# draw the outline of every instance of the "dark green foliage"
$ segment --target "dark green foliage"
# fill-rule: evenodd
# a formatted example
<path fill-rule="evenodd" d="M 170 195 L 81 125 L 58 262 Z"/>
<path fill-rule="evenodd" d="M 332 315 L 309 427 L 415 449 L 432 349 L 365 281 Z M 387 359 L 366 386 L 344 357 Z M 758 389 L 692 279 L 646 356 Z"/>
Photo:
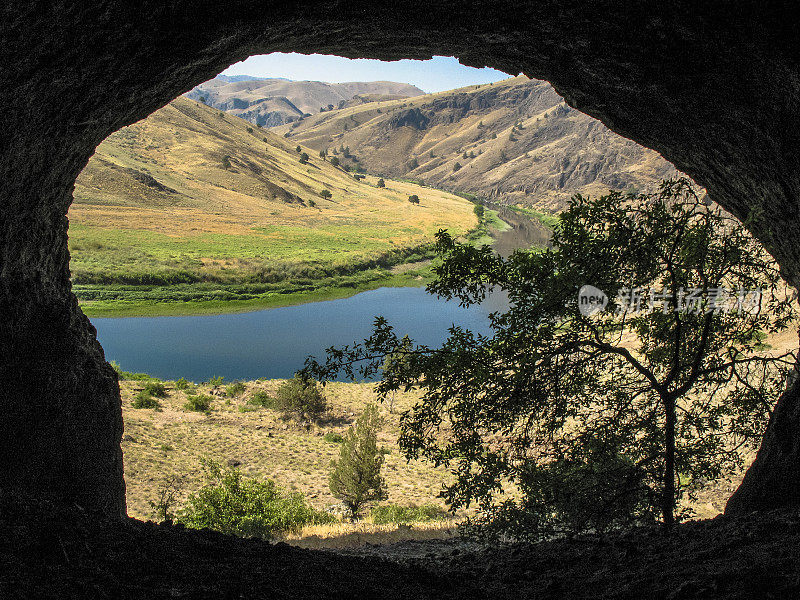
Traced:
<path fill-rule="evenodd" d="M 414 194 L 410 196 L 409 195 L 408 201 L 413 204 L 420 204 L 420 200 L 418 196 L 419 195 Z"/>
<path fill-rule="evenodd" d="M 339 444 L 344 442 L 344 437 L 338 433 L 332 432 L 328 432 L 324 435 L 323 439 L 328 442 L 335 443 Z"/>
<path fill-rule="evenodd" d="M 301 164 L 305 164 L 309 162 L 309 157 L 308 153 L 302 151 L 299 161 Z"/>
<path fill-rule="evenodd" d="M 413 158 L 409 163 L 408 167 L 411 170 L 415 169 L 419 167 L 419 163 L 417 159 Z"/>
<path fill-rule="evenodd" d="M 204 96 L 200 96 L 199 99 L 200 102 L 204 104 L 206 104 L 207 100 L 208 99 Z"/>
<path fill-rule="evenodd" d="M 160 404 L 157 399 L 153 398 L 147 391 L 143 390 L 138 392 L 133 401 L 132 406 L 137 409 L 155 409 L 160 407 Z"/>
<path fill-rule="evenodd" d="M 191 382 L 182 377 L 175 382 L 176 389 L 181 390 L 188 390 L 194 388 L 194 383 Z"/>
<path fill-rule="evenodd" d="M 188 411 L 201 412 L 209 413 L 211 409 L 213 401 L 213 397 L 206 395 L 188 395 L 186 403 L 184 405 L 184 409 Z"/>
<path fill-rule="evenodd" d="M 247 403 L 250 405 L 257 406 L 265 408 L 276 408 L 276 402 L 275 398 L 265 391 L 260 390 L 253 393 Z"/>
<path fill-rule="evenodd" d="M 246 389 L 245 383 L 238 381 L 229 384 L 226 388 L 226 395 L 229 397 L 235 397 L 240 395 L 244 393 Z"/>
<path fill-rule="evenodd" d="M 296 152 L 301 153 L 302 151 L 302 149 L 300 145 L 299 144 L 296 148 Z"/>
<path fill-rule="evenodd" d="M 148 394 L 156 397 L 163 398 L 167 396 L 167 391 L 164 383 L 160 381 L 154 380 L 155 381 L 150 381 L 145 384 L 144 391 Z"/>
<path fill-rule="evenodd" d="M 330 161 L 330 164 L 335 167 L 337 167 L 340 165 L 340 161 L 338 157 L 334 156 L 333 156 Z"/>
<path fill-rule="evenodd" d="M 222 385 L 224 381 L 224 377 L 222 376 L 212 376 L 206 383 L 212 387 L 217 387 Z"/>
<path fill-rule="evenodd" d="M 275 406 L 287 416 L 291 416 L 301 420 L 315 420 L 322 416 L 328 407 L 320 385 L 315 381 L 297 376 L 285 382 L 277 389 Z"/>
<path fill-rule="evenodd" d="M 309 199 L 307 202 L 308 206 L 312 208 L 316 207 L 316 201 L 312 199 Z"/>
<path fill-rule="evenodd" d="M 464 151 L 462 155 L 463 160 L 464 159 L 468 159 L 468 155 L 466 151 Z"/>
<path fill-rule="evenodd" d="M 255 130 L 251 127 L 247 127 L 247 129 L 248 133 L 252 134 L 254 131 Z"/>
<path fill-rule="evenodd" d="M 232 166 L 229 155 L 225 155 L 222 159 L 222 167 L 227 170 L 232 168 Z"/>
<path fill-rule="evenodd" d="M 462 165 L 458 162 L 456 162 L 453 166 L 453 172 L 455 172 L 461 169 L 462 167 Z"/>
<path fill-rule="evenodd" d="M 474 213 L 477 217 L 479 221 L 482 221 L 484 217 L 485 213 L 485 208 L 483 204 L 479 203 L 478 203 L 474 205 L 473 211 Z"/>
<path fill-rule="evenodd" d="M 341 447 L 338 460 L 333 460 L 331 466 L 332 470 L 329 479 L 329 486 L 333 495 L 349 508 L 352 518 L 357 517 L 362 507 L 368 502 L 382 500 L 387 497 L 386 484 L 380 473 L 384 458 L 377 445 L 377 438 L 382 422 L 376 405 L 369 404 L 353 426 L 348 429 Z"/>
<path fill-rule="evenodd" d="M 668 527 L 684 515 L 675 511 L 681 498 L 694 496 L 703 484 L 741 468 L 745 456 L 757 446 L 776 398 L 784 387 L 795 356 L 762 353 L 763 334 L 785 330 L 795 317 L 794 303 L 771 258 L 740 223 L 698 198 L 687 180 L 664 181 L 658 194 L 630 196 L 617 192 L 592 200 L 577 195 L 559 218 L 550 248 L 536 252 L 518 251 L 506 260 L 487 248 L 458 244 L 443 231 L 436 236 L 442 261 L 428 290 L 467 306 L 483 300 L 489 288 L 504 290 L 512 303 L 506 313 L 491 316 L 492 335 L 480 336 L 454 326 L 442 349 L 408 345 L 379 317 L 372 337 L 343 351 L 333 349 L 325 366 L 309 361 L 305 372 L 323 380 L 342 370 L 349 376 L 368 377 L 384 371 L 377 390 L 383 400 L 397 389 L 421 388 L 422 400 L 403 416 L 400 446 L 406 458 L 425 458 L 450 468 L 455 482 L 445 485 L 443 497 L 454 510 L 474 503 L 478 509 L 472 531 L 538 539 L 573 531 L 599 531 L 660 519 Z M 608 304 L 603 311 L 588 315 L 577 293 L 587 283 L 607 293 Z M 762 303 L 753 310 L 735 310 L 737 290 L 760 290 Z M 639 289 L 645 301 L 652 293 L 657 303 L 651 310 L 638 311 L 630 303 L 630 292 Z M 713 303 L 717 290 L 732 290 L 728 311 Z M 406 359 L 385 365 L 384 357 L 400 351 Z M 688 304 L 691 291 L 698 291 L 696 303 Z M 510 483 L 519 494 L 506 495 Z"/>
<path fill-rule="evenodd" d="M 376 184 L 376 187 L 380 188 L 384 188 L 385 186 L 385 182 L 383 178 L 379 178 Z"/>
<path fill-rule="evenodd" d="M 378 525 L 385 524 L 400 524 L 426 522 L 443 520 L 447 518 L 448 513 L 438 506 L 433 504 L 426 504 L 419 506 L 412 504 L 408 506 L 403 506 L 395 504 L 387 504 L 373 507 L 370 514 L 373 523 Z"/>
<path fill-rule="evenodd" d="M 299 493 L 287 493 L 270 480 L 261 481 L 243 476 L 239 469 L 223 467 L 213 460 L 201 459 L 207 482 L 199 491 L 190 495 L 184 508 L 177 518 L 187 527 L 197 529 L 208 528 L 230 535 L 270 539 L 279 533 L 295 531 L 306 525 L 333 522 L 334 518 L 330 515 L 313 509 Z"/>

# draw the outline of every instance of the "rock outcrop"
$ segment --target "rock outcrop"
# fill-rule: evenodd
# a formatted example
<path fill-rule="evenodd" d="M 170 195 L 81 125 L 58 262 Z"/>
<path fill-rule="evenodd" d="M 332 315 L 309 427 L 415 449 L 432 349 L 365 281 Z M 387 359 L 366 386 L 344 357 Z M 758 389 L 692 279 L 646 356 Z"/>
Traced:
<path fill-rule="evenodd" d="M 800 67 L 796 55 L 796 21 L 790 4 L 749 2 L 702 4 L 685 0 L 653 0 L 637 3 L 546 0 L 535 2 L 399 2 L 386 7 L 362 0 L 274 4 L 267 10 L 249 1 L 146 1 L 135 3 L 113 0 L 101 3 L 8 3 L 2 10 L 3 69 L 0 73 L 0 103 L 3 107 L 5 140 L 0 158 L 0 442 L 0 487 L 48 496 L 107 512 L 120 512 L 125 504 L 119 439 L 122 433 L 118 387 L 88 320 L 81 313 L 70 290 L 66 216 L 75 179 L 99 143 L 117 129 L 138 120 L 248 55 L 284 51 L 389 59 L 452 55 L 469 65 L 488 66 L 549 81 L 570 106 L 598 118 L 611 129 L 657 151 L 707 189 L 712 198 L 743 220 L 777 259 L 790 283 L 800 284 L 800 119 Z M 800 502 L 800 458 L 797 446 L 798 395 L 794 389 L 780 400 L 757 462 L 732 506 L 739 510 Z"/>

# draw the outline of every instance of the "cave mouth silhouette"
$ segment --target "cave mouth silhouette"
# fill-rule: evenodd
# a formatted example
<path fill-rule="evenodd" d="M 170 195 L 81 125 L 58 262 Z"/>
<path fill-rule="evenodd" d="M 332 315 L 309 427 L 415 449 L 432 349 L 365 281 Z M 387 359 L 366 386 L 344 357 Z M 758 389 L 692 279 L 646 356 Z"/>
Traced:
<path fill-rule="evenodd" d="M 0 161 L 0 344 L 3 391 L 0 397 L 0 488 L 116 516 L 126 512 L 120 439 L 123 431 L 118 382 L 70 288 L 66 215 L 76 178 L 100 142 L 115 131 L 142 118 L 246 56 L 274 51 L 331 54 L 355 58 L 397 59 L 452 55 L 471 66 L 486 66 L 549 81 L 570 106 L 601 120 L 612 130 L 655 150 L 706 189 L 714 200 L 743 221 L 775 257 L 792 286 L 800 283 L 800 154 L 794 151 L 800 141 L 800 68 L 793 53 L 795 36 L 791 7 L 742 4 L 698 7 L 689 1 L 647 1 L 634 6 L 612 2 L 585 3 L 548 0 L 535 3 L 399 3 L 385 7 L 361 0 L 344 3 L 279 4 L 266 11 L 241 0 L 163 3 L 151 0 L 134 5 L 120 0 L 90 6 L 14 5 L 5 8 L 1 26 L 8 66 L 0 74 L 0 92 L 9 138 Z M 760 453 L 728 507 L 733 513 L 800 504 L 800 388 L 796 383 L 778 401 Z"/>

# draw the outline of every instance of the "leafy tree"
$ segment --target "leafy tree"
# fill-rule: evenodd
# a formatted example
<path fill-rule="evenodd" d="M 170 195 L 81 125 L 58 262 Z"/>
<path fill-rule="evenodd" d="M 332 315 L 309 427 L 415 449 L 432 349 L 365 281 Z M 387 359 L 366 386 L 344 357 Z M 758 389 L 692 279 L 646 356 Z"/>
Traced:
<path fill-rule="evenodd" d="M 745 453 L 757 444 L 777 395 L 784 387 L 795 357 L 766 351 L 763 336 L 790 326 L 795 305 L 771 258 L 740 223 L 698 198 L 687 180 L 665 181 L 658 194 L 633 196 L 615 192 L 594 200 L 576 196 L 561 216 L 549 249 L 536 252 L 518 251 L 505 260 L 490 249 L 458 244 L 443 230 L 437 236 L 437 249 L 443 260 L 428 291 L 469 305 L 483 300 L 490 287 L 508 292 L 510 309 L 490 317 L 492 335 L 483 337 L 455 326 L 441 349 L 416 346 L 387 370 L 382 359 L 405 345 L 383 318 L 377 318 L 374 334 L 362 344 L 331 352 L 325 365 L 310 360 L 305 370 L 323 379 L 342 370 L 349 376 L 383 374 L 377 390 L 382 398 L 395 389 L 422 388 L 422 401 L 403 416 L 400 446 L 407 458 L 423 457 L 450 468 L 456 478 L 442 493 L 453 509 L 477 502 L 479 513 L 471 525 L 479 531 L 536 538 L 568 531 L 600 530 L 660 518 L 667 528 L 684 515 L 675 509 L 683 496 L 693 497 L 706 481 L 716 479 L 741 466 Z M 641 299 L 652 300 L 654 308 L 637 310 Z"/>
<path fill-rule="evenodd" d="M 296 152 L 301 153 L 302 151 L 302 149 L 300 145 L 299 145 L 297 146 L 296 147 Z"/>
<path fill-rule="evenodd" d="M 299 161 L 302 164 L 307 164 L 310 158 L 308 154 L 304 152 L 302 152 Z"/>
<path fill-rule="evenodd" d="M 330 163 L 332 166 L 337 167 L 339 166 L 340 162 L 338 157 L 335 156 L 331 158 Z"/>
<path fill-rule="evenodd" d="M 362 507 L 369 502 L 387 499 L 386 484 L 380 473 L 384 457 L 377 445 L 377 435 L 382 424 L 377 405 L 368 404 L 354 426 L 349 428 L 341 445 L 339 458 L 331 463 L 332 470 L 329 479 L 329 486 L 334 497 L 340 499 L 349 510 L 353 518 L 357 517 Z"/>
<path fill-rule="evenodd" d="M 200 459 L 207 483 L 198 491 L 190 495 L 184 508 L 178 515 L 178 520 L 187 527 L 196 529 L 207 528 L 242 537 L 259 537 L 269 539 L 279 532 L 295 531 L 307 524 L 319 524 L 333 521 L 331 515 L 314 510 L 299 493 L 291 494 L 284 491 L 271 480 L 260 481 L 252 478 L 245 478 L 238 468 L 224 468 L 212 459 Z"/>
<path fill-rule="evenodd" d="M 381 188 L 385 188 L 385 182 L 383 178 L 379 178 L 376 184 L 376 187 Z"/>
<path fill-rule="evenodd" d="M 332 193 L 328 189 L 324 189 L 320 191 L 320 196 L 326 199 L 330 199 L 332 197 Z"/>
<path fill-rule="evenodd" d="M 478 218 L 479 222 L 482 222 L 485 214 L 485 208 L 483 204 L 482 203 L 478 203 L 474 205 L 473 211 L 477 218 Z"/>
<path fill-rule="evenodd" d="M 413 204 L 417 204 L 416 205 L 420 204 L 420 200 L 418 196 L 419 195 L 414 194 L 409 196 L 408 201 Z"/>
<path fill-rule="evenodd" d="M 285 382 L 277 389 L 275 406 L 288 416 L 294 416 L 301 420 L 316 420 L 327 410 L 327 402 L 323 393 L 316 381 L 296 375 L 295 377 Z"/>

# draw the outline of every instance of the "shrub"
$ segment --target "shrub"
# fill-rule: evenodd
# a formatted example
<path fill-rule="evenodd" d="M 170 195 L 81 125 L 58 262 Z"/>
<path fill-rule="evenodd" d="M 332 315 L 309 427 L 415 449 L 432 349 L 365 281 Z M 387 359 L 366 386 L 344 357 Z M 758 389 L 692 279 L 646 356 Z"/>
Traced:
<path fill-rule="evenodd" d="M 328 189 L 324 189 L 320 191 L 320 196 L 326 199 L 328 199 L 332 197 L 332 193 Z"/>
<path fill-rule="evenodd" d="M 229 397 L 235 397 L 241 395 L 246 390 L 246 386 L 243 382 L 237 381 L 227 386 L 226 391 L 226 395 Z"/>
<path fill-rule="evenodd" d="M 340 165 L 340 161 L 338 157 L 335 156 L 331 158 L 330 163 L 332 166 L 336 167 Z M 333 151 L 336 152 L 336 150 Z"/>
<path fill-rule="evenodd" d="M 184 405 L 184 410 L 199 412 L 210 412 L 213 399 L 211 396 L 205 395 L 187 395 L 187 401 Z"/>
<path fill-rule="evenodd" d="M 307 153 L 303 152 L 300 157 L 299 161 L 301 164 L 305 164 L 307 163 L 309 159 L 309 155 Z"/>
<path fill-rule="evenodd" d="M 381 178 L 377 180 L 376 186 L 379 188 L 384 188 L 385 186 L 385 182 L 383 178 Z"/>
<path fill-rule="evenodd" d="M 385 480 L 380 473 L 384 458 L 377 445 L 377 435 L 382 423 L 376 404 L 368 404 L 354 426 L 349 428 L 341 445 L 339 459 L 331 462 L 332 469 L 329 479 L 329 486 L 333 496 L 340 500 L 349 510 L 352 518 L 357 517 L 362 507 L 368 502 L 386 499 L 387 495 Z"/>
<path fill-rule="evenodd" d="M 327 442 L 334 443 L 343 443 L 344 439 L 342 435 L 334 432 L 329 432 L 325 434 L 323 439 Z"/>
<path fill-rule="evenodd" d="M 286 381 L 277 389 L 275 406 L 286 415 L 295 416 L 302 420 L 314 420 L 320 417 L 325 411 L 327 407 L 326 400 L 317 382 L 296 375 L 293 379 Z"/>
<path fill-rule="evenodd" d="M 188 390 L 193 388 L 194 384 L 182 377 L 176 381 L 175 384 L 176 389 L 181 390 Z"/>
<path fill-rule="evenodd" d="M 266 408 L 276 408 L 276 402 L 275 398 L 270 395 L 265 391 L 261 390 L 255 392 L 247 402 L 249 405 L 258 406 Z"/>
<path fill-rule="evenodd" d="M 419 196 L 415 194 L 410 196 L 409 195 L 408 201 L 413 204 L 417 204 L 417 206 L 420 202 Z"/>
<path fill-rule="evenodd" d="M 224 381 L 224 377 L 222 376 L 214 376 L 208 379 L 207 383 L 212 387 L 217 387 L 221 385 Z"/>
<path fill-rule="evenodd" d="M 167 391 L 165 386 L 163 382 L 157 381 L 151 381 L 146 383 L 143 391 L 150 395 L 161 398 L 167 397 Z"/>
<path fill-rule="evenodd" d="M 141 390 L 136 396 L 132 404 L 133 408 L 140 409 L 154 409 L 160 407 L 160 403 L 148 393 L 144 390 Z"/>
<path fill-rule="evenodd" d="M 447 512 L 437 505 L 429 504 L 418 506 L 412 504 L 406 507 L 395 504 L 378 505 L 372 509 L 370 513 L 371 518 L 374 524 L 388 524 L 392 523 L 399 524 L 404 523 L 425 522 L 442 520 L 448 517 Z"/>
<path fill-rule="evenodd" d="M 453 166 L 453 171 L 455 172 L 461 169 L 462 167 L 462 165 L 458 162 L 456 162 Z"/>
<path fill-rule="evenodd" d="M 269 539 L 282 532 L 295 531 L 306 525 L 328 523 L 335 521 L 333 516 L 313 509 L 300 493 L 287 493 L 270 480 L 261 481 L 244 477 L 238 468 L 224 468 L 213 460 L 201 459 L 207 482 L 202 488 L 188 497 L 186 506 L 179 516 L 179 521 L 189 528 L 209 528 L 225 534 L 243 537 L 257 537 Z"/>

